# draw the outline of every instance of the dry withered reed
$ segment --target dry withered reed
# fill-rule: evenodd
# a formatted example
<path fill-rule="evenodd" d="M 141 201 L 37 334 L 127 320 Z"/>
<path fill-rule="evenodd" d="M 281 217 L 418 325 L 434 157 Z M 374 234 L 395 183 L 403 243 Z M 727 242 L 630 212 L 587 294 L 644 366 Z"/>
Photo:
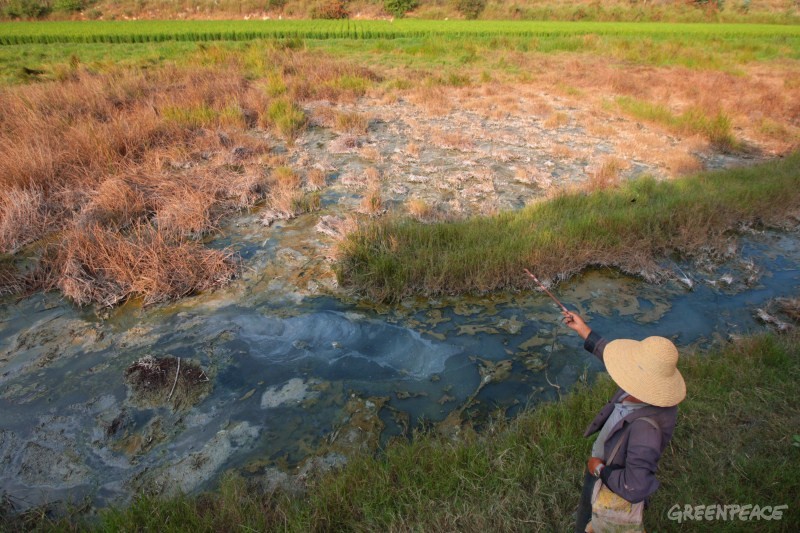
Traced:
<path fill-rule="evenodd" d="M 61 244 L 42 260 L 50 272 L 49 283 L 51 288 L 57 288 L 79 305 L 94 303 L 104 306 L 112 306 L 132 297 L 142 297 L 145 305 L 157 303 L 191 294 L 221 285 L 235 275 L 237 266 L 231 252 L 207 249 L 197 242 L 171 238 L 150 225 L 135 225 L 126 235 L 94 225 L 89 227 L 69 230 Z"/>

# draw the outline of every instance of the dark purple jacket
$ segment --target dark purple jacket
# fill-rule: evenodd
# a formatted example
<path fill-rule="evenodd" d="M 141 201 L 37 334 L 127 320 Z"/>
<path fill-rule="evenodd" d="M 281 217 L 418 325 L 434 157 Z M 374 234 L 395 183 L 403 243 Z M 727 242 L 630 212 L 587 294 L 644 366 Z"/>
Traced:
<path fill-rule="evenodd" d="M 677 406 L 669 407 L 660 407 L 648 405 L 634 411 L 620 421 L 608 434 L 604 447 L 606 457 L 608 457 L 619 440 L 623 439 L 622 444 L 612 462 L 602 469 L 601 474 L 604 483 L 616 494 L 633 503 L 645 500 L 658 488 L 659 483 L 655 476 L 658 461 L 671 438 L 676 424 Z M 625 391 L 619 388 L 609 402 L 603 407 L 584 433 L 588 437 L 601 429 L 612 412 L 616 403 Z M 592 353 L 602 361 L 604 349 L 608 342 L 596 333 L 592 331 L 585 341 L 584 348 Z M 645 421 L 637 420 L 642 417 L 649 417 L 658 425 L 660 431 Z"/>

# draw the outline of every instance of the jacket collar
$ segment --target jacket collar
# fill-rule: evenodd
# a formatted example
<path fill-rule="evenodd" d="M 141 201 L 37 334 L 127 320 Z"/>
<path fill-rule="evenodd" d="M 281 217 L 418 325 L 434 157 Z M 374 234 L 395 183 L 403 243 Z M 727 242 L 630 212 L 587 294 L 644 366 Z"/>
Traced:
<path fill-rule="evenodd" d="M 636 409 L 617 422 L 608 433 L 607 440 L 621 428 L 623 427 L 625 423 L 629 423 L 638 418 L 650 416 L 658 414 L 664 408 L 651 405 L 647 405 L 637 409 Z"/>

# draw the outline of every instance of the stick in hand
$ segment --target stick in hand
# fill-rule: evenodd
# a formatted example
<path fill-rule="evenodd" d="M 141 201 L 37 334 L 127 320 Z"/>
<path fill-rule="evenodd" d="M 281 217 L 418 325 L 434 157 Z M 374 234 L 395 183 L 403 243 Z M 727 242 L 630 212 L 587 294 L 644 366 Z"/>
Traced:
<path fill-rule="evenodd" d="M 552 300 L 565 312 L 569 313 L 568 309 L 542 284 L 536 276 L 526 269 L 523 270 L 529 277 L 533 279 L 540 288 L 549 295 Z"/>

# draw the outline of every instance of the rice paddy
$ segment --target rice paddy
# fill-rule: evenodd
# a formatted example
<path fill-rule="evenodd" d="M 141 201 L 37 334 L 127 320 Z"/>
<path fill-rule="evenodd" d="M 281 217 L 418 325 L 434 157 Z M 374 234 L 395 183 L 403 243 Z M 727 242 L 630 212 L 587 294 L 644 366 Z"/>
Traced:
<path fill-rule="evenodd" d="M 672 38 L 681 36 L 725 39 L 741 37 L 765 37 L 792 40 L 800 38 L 800 27 L 790 25 L 744 24 L 595 22 L 480 21 L 369 20 L 344 20 L 193 21 L 92 21 L 22 22 L 0 23 L 0 45 L 70 43 L 143 43 L 173 41 L 242 41 L 260 39 L 300 38 L 305 39 L 389 39 L 440 36 L 462 37 L 521 36 L 525 37 L 585 35 L 589 34 L 665 38 Z"/>

